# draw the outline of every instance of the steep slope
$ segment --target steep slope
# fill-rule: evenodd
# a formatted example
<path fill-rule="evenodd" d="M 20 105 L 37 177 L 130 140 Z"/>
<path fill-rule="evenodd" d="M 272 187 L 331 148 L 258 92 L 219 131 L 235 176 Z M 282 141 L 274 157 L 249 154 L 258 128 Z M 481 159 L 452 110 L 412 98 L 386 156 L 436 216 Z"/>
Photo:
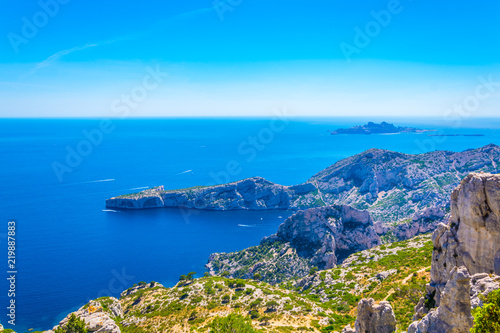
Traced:
<path fill-rule="evenodd" d="M 263 239 L 258 247 L 230 254 L 220 253 L 211 255 L 206 266 L 211 274 L 217 274 L 226 271 L 232 276 L 244 278 L 250 278 L 259 273 L 268 283 L 275 283 L 292 278 L 303 277 L 314 267 L 321 269 L 327 269 L 331 268 L 351 254 L 380 244 L 380 240 L 373 227 L 373 223 L 368 212 L 354 209 L 348 206 L 329 206 L 327 207 L 313 208 L 298 212 L 288 218 L 280 226 L 276 234 Z"/>

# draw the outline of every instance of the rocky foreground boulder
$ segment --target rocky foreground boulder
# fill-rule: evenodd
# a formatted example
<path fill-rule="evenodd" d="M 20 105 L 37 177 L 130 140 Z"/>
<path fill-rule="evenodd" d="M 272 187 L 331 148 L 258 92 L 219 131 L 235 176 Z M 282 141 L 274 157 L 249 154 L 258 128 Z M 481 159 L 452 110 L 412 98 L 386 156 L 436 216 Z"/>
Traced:
<path fill-rule="evenodd" d="M 452 194 L 451 199 L 451 217 L 448 225 L 440 224 L 433 235 L 433 257 L 431 269 L 431 281 L 427 288 L 427 296 L 421 299 L 415 310 L 415 319 L 422 319 L 411 324 L 408 333 L 441 332 L 468 332 L 473 324 L 471 312 L 472 308 L 482 305 L 480 294 L 485 296 L 490 292 L 498 288 L 500 279 L 500 175 L 494 175 L 486 173 L 475 173 L 467 176 Z"/>
<path fill-rule="evenodd" d="M 378 304 L 377 305 L 373 299 L 362 299 L 358 304 L 358 313 L 355 325 L 355 333 L 362 333 L 370 332 L 377 333 L 391 333 L 396 331 L 396 319 L 392 308 L 388 301 L 383 301 Z"/>
<path fill-rule="evenodd" d="M 119 196 L 106 200 L 106 207 L 117 209 L 137 209 L 167 207 L 174 207 L 216 210 L 230 210 L 249 209 L 253 210 L 280 209 L 298 210 L 331 205 L 348 205 L 361 210 L 368 210 L 375 222 L 380 222 L 387 226 L 396 222 L 404 224 L 400 229 L 395 230 L 396 237 L 412 237 L 419 233 L 432 231 L 438 221 L 444 221 L 444 215 L 440 212 L 423 212 L 431 207 L 447 212 L 451 191 L 460 183 L 461 179 L 471 172 L 478 171 L 500 173 L 500 165 L 495 162 L 500 160 L 500 146 L 489 145 L 484 147 L 462 152 L 436 151 L 423 154 L 412 155 L 378 149 L 372 149 L 340 161 L 316 174 L 305 183 L 292 186 L 284 186 L 256 177 L 221 185 L 203 186 L 177 190 L 165 190 L 161 187 L 133 194 Z"/>

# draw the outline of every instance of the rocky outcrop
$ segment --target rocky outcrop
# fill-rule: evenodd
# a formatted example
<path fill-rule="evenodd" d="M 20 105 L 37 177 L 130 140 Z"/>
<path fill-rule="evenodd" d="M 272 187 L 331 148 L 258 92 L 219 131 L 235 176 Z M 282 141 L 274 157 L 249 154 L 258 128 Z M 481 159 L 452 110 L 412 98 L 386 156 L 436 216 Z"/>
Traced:
<path fill-rule="evenodd" d="M 436 291 L 436 304 L 439 305 L 440 295 L 450 276 L 450 272 L 454 267 L 465 266 L 470 274 L 485 273 L 494 273 L 500 276 L 500 175 L 484 174 L 471 174 L 465 178 L 459 187 L 452 193 L 451 206 L 451 217 L 448 225 L 439 224 L 433 235 L 434 248 L 431 275 L 430 292 Z"/>
<path fill-rule="evenodd" d="M 58 326 L 56 326 L 50 331 L 46 331 L 46 333 L 52 333 L 59 327 L 65 326 L 68 322 L 71 315 L 74 314 L 85 322 L 88 332 L 111 333 L 120 333 L 121 331 L 117 324 L 112 318 L 121 318 L 124 314 L 120 303 L 116 298 L 110 297 L 105 301 L 93 300 L 75 312 L 70 314 L 60 322 Z"/>
<path fill-rule="evenodd" d="M 164 190 L 164 186 L 159 186 L 154 188 L 143 191 L 139 193 L 124 195 L 116 197 L 106 200 L 106 208 L 125 209 L 139 209 L 156 208 L 160 208 L 165 206 L 162 196 Z"/>
<path fill-rule="evenodd" d="M 247 209 L 254 210 L 277 209 L 288 209 L 290 205 L 290 198 L 298 193 L 309 192 L 314 186 L 306 184 L 298 186 L 284 186 L 275 184 L 260 177 L 255 177 L 227 184 L 207 187 L 197 187 L 176 191 L 150 190 L 131 195 L 113 198 L 106 200 L 106 207 L 111 208 L 134 209 L 168 207 L 179 207 L 196 209 L 217 210 L 236 210 Z"/>
<path fill-rule="evenodd" d="M 473 324 L 473 319 L 471 313 L 470 290 L 471 290 L 470 281 L 470 276 L 466 268 L 462 266 L 453 268 L 450 273 L 451 275 L 446 285 L 441 298 L 441 304 L 437 309 L 433 310 L 428 314 L 419 322 L 412 323 L 408 329 L 408 333 L 440 333 L 444 332 L 457 333 L 468 333 Z"/>
<path fill-rule="evenodd" d="M 396 319 L 392 308 L 389 302 L 383 301 L 378 304 L 375 303 L 374 299 L 362 299 L 358 304 L 357 312 L 358 312 L 355 324 L 355 333 L 391 333 L 396 331 Z"/>
<path fill-rule="evenodd" d="M 425 210 L 432 206 L 442 210 L 448 209 L 450 193 L 469 172 L 479 170 L 496 173 L 500 171 L 500 166 L 496 163 L 500 158 L 500 146 L 490 145 L 481 148 L 457 153 L 444 151 L 437 151 L 424 154 L 412 155 L 377 149 L 372 149 L 340 161 L 320 172 L 303 184 L 292 186 L 282 186 L 257 177 L 222 185 L 193 187 L 187 189 L 166 191 L 160 188 L 147 190 L 139 193 L 117 197 L 106 200 L 107 208 L 132 209 L 163 207 L 177 207 L 216 210 L 257 209 L 285 209 L 298 210 L 329 205 L 349 205 L 358 209 L 365 209 L 369 211 L 376 222 L 399 222 L 406 221 L 409 228 L 401 230 L 399 237 L 406 237 L 431 230 L 435 225 L 427 217 L 434 218 L 432 214 L 425 216 Z"/>
<path fill-rule="evenodd" d="M 221 253 L 211 255 L 206 266 L 211 274 L 217 274 L 227 270 L 231 276 L 247 278 L 251 277 L 258 272 L 267 282 L 276 283 L 291 277 L 302 277 L 308 274 L 311 268 L 328 269 L 333 267 L 352 253 L 371 248 L 380 244 L 380 239 L 373 229 L 373 222 L 368 212 L 360 211 L 348 206 L 330 206 L 300 211 L 291 216 L 278 228 L 278 232 L 274 235 L 264 238 L 259 246 L 235 253 Z"/>
<path fill-rule="evenodd" d="M 474 310 L 474 308 L 483 306 L 483 296 L 487 296 L 491 292 L 495 290 L 500 288 L 500 276 L 496 275 L 492 275 L 485 273 L 479 273 L 472 276 L 471 281 L 471 290 L 470 294 L 471 298 L 471 306 Z"/>
<path fill-rule="evenodd" d="M 409 332 L 444 332 L 443 328 L 447 332 L 467 332 L 472 325 L 471 308 L 482 305 L 479 294 L 486 295 L 498 286 L 500 270 L 500 175 L 495 175 L 484 173 L 475 173 L 467 176 L 451 195 L 451 218 L 447 225 L 440 223 L 432 237 L 434 249 L 431 270 L 431 281 L 427 288 L 427 295 L 419 301 L 415 309 L 416 314 L 414 319 L 419 319 L 428 313 L 421 321 L 412 323 Z M 428 310 L 436 306 L 438 310 Z"/>
<path fill-rule="evenodd" d="M 271 237 L 283 242 L 291 244 L 301 256 L 310 259 L 312 265 L 324 269 L 334 268 L 337 263 L 353 253 L 373 247 L 380 244 L 380 240 L 373 228 L 373 222 L 368 212 L 360 211 L 344 205 L 309 209 L 298 212 L 290 217 L 280 226 L 276 235 Z"/>
<path fill-rule="evenodd" d="M 415 213 L 412 217 L 395 224 L 387 224 L 382 222 L 378 222 L 374 224 L 377 234 L 386 236 L 386 242 L 400 241 L 412 238 L 418 235 L 425 234 L 435 230 L 439 223 L 447 222 L 449 218 L 450 214 L 446 212 L 446 207 L 442 206 L 437 207 L 430 207 L 422 210 Z"/>
<path fill-rule="evenodd" d="M 155 288 L 161 288 L 165 287 L 161 284 L 153 281 L 154 282 L 149 283 L 145 283 L 143 282 L 133 286 L 124 291 L 120 294 L 120 297 L 124 297 L 135 293 L 141 290 Z"/>

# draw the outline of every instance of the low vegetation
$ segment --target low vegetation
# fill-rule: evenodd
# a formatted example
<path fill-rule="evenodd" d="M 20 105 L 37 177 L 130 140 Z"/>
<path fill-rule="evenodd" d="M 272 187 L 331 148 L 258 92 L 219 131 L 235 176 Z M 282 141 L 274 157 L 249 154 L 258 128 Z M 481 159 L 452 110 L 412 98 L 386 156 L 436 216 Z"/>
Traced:
<path fill-rule="evenodd" d="M 407 328 L 415 305 L 424 293 L 424 286 L 429 280 L 429 269 L 431 261 L 432 247 L 429 236 L 420 236 L 411 240 L 380 246 L 354 254 L 345 260 L 342 266 L 333 269 L 320 271 L 313 269 L 302 279 L 290 279 L 274 285 L 253 278 L 243 279 L 218 276 L 206 276 L 194 279 L 194 271 L 181 277 L 179 282 L 174 288 L 165 288 L 160 286 L 143 288 L 121 298 L 120 303 L 124 312 L 123 318 L 114 318 L 123 333 L 164 332 L 172 333 L 189 332 L 279 333 L 306 332 L 327 333 L 342 330 L 346 325 L 354 323 L 358 301 L 364 297 L 371 297 L 378 301 L 390 299 L 401 329 Z M 109 303 L 105 297 L 98 300 L 102 304 Z"/>
<path fill-rule="evenodd" d="M 474 325 L 470 332 L 475 333 L 483 333 L 500 332 L 500 289 L 496 289 L 498 290 L 492 291 L 484 300 L 484 306 L 476 308 L 473 312 L 474 320 Z"/>

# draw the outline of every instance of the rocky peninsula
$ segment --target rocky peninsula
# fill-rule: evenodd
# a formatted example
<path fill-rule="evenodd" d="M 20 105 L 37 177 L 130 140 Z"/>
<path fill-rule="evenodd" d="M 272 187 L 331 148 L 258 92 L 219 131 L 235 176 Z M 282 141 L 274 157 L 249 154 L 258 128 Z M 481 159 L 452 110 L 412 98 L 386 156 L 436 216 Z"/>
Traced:
<path fill-rule="evenodd" d="M 119 196 L 106 200 L 106 207 L 114 209 L 139 209 L 169 207 L 215 210 L 255 210 L 278 209 L 299 210 L 334 205 L 348 205 L 360 210 L 367 210 L 372 216 L 378 234 L 387 234 L 390 240 L 405 239 L 423 232 L 432 231 L 436 225 L 435 221 L 443 221 L 449 210 L 450 195 L 452 191 L 468 173 L 481 171 L 495 173 L 500 172 L 500 147 L 492 144 L 481 148 L 461 152 L 437 151 L 414 155 L 379 149 L 372 149 L 340 161 L 318 173 L 302 184 L 290 186 L 276 184 L 259 177 L 251 178 L 227 184 L 212 186 L 202 186 L 177 190 L 165 190 L 162 186 L 137 193 Z"/>

